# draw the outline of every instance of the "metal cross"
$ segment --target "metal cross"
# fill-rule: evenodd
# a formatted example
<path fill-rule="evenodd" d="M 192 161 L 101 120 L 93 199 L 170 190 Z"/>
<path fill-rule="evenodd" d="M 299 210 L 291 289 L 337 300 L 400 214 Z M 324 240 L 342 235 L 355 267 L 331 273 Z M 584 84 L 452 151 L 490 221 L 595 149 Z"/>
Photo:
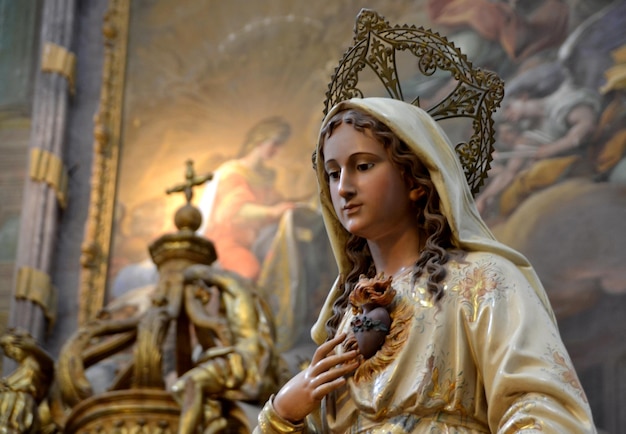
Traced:
<path fill-rule="evenodd" d="M 185 183 L 177 185 L 166 190 L 166 193 L 169 194 L 177 192 L 183 192 L 186 198 L 187 204 L 190 204 L 191 200 L 193 197 L 193 187 L 195 187 L 203 184 L 207 181 L 213 178 L 213 173 L 206 174 L 208 175 L 197 176 L 193 168 L 193 160 L 190 159 L 186 161 Z"/>

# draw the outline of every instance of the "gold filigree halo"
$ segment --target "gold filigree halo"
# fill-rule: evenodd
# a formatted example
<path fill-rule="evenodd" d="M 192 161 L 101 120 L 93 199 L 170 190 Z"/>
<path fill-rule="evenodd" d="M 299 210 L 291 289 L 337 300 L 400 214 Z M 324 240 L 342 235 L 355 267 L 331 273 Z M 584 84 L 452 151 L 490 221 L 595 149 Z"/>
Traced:
<path fill-rule="evenodd" d="M 464 54 L 445 37 L 431 30 L 413 25 L 398 25 L 392 26 L 373 10 L 362 9 L 356 19 L 353 45 L 346 51 L 334 72 L 326 94 L 324 106 L 324 116 L 337 103 L 352 98 L 366 96 L 358 86 L 360 73 L 367 68 L 373 70 L 391 98 L 404 100 L 403 91 L 396 63 L 397 51 L 408 51 L 418 59 L 418 71 L 425 76 L 431 76 L 438 70 L 447 71 L 457 82 L 456 87 L 437 104 L 426 110 L 436 121 L 454 118 L 471 118 L 473 131 L 469 141 L 458 143 L 455 147 L 472 193 L 475 197 L 484 182 L 492 160 L 493 144 L 495 140 L 493 116 L 504 95 L 504 83 L 496 73 L 474 67 Z M 418 97 L 409 103 L 419 107 L 420 101 Z"/>

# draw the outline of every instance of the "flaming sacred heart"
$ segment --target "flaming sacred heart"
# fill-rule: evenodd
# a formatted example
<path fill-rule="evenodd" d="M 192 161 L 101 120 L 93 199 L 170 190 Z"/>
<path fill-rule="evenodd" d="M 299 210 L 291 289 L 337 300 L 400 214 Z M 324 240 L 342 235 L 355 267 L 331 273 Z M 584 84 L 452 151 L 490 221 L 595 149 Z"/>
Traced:
<path fill-rule="evenodd" d="M 372 357 L 382 346 L 389 331 L 392 322 L 388 307 L 394 299 L 396 292 L 391 286 L 392 277 L 386 278 L 382 275 L 372 278 L 361 276 L 350 295 L 350 302 L 354 316 L 351 322 L 351 326 L 359 351 L 366 359 Z M 348 346 L 352 345 L 351 341 Z"/>

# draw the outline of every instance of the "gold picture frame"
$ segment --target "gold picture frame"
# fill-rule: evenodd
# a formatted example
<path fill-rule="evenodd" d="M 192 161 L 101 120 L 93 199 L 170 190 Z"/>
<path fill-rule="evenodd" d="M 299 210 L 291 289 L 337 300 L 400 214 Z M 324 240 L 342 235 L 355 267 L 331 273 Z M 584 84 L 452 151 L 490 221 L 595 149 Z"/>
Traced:
<path fill-rule="evenodd" d="M 122 118 L 122 104 L 124 85 L 130 4 L 130 0 L 111 0 L 103 22 L 104 51 L 102 85 L 98 111 L 94 118 L 94 145 L 91 186 L 91 197 L 83 242 L 81 248 L 81 265 L 78 322 L 81 326 L 94 317 L 104 304 L 114 208 L 114 202 L 120 147 L 120 133 Z"/>

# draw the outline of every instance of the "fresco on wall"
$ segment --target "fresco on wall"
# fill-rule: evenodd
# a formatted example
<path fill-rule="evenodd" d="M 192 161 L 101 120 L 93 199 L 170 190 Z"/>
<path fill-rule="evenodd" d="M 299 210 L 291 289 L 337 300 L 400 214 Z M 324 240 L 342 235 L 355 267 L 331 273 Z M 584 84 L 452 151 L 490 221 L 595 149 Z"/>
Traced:
<path fill-rule="evenodd" d="M 256 203 L 275 206 L 273 219 L 233 232 L 247 240 L 223 240 L 223 262 L 227 267 L 231 248 L 234 267 L 242 266 L 240 273 L 269 288 L 275 282 L 276 252 L 289 248 L 317 251 L 317 255 L 291 255 L 293 276 L 309 276 L 310 286 L 266 292 L 279 321 L 291 334 L 282 341 L 286 349 L 302 341 L 335 272 L 315 203 L 316 185 L 309 160 L 321 118 L 327 84 L 345 49 L 350 45 L 355 17 L 361 7 L 373 8 L 393 24 L 416 24 L 439 31 L 455 43 L 474 65 L 497 71 L 505 81 L 505 99 L 496 118 L 496 152 L 489 179 L 477 199 L 482 214 L 498 238 L 526 254 L 543 280 L 558 317 L 562 332 L 586 387 L 598 423 L 610 432 L 626 422 L 608 410 L 607 396 L 618 402 L 617 392 L 605 391 L 624 368 L 626 348 L 621 341 L 626 305 L 626 176 L 626 2 L 579 0 L 506 1 L 470 0 L 370 1 L 323 1 L 310 8 L 310 2 L 279 0 L 266 2 L 181 0 L 132 2 L 116 220 L 108 290 L 110 299 L 148 291 L 156 276 L 146 247 L 161 234 L 174 230 L 171 217 L 184 198 L 165 194 L 165 190 L 183 181 L 185 162 L 192 158 L 197 174 L 220 173 L 218 179 L 195 190 L 194 202 L 202 207 L 206 222 L 215 217 L 218 204 Z M 424 106 L 435 100 L 446 90 L 447 78 L 433 77 L 427 81 L 407 81 Z M 209 238 L 221 237 L 233 227 L 211 233 L 206 225 Z M 250 145 L 259 134 L 270 141 L 264 145 Z M 220 182 L 239 195 L 219 192 Z M 303 264 L 303 258 L 314 256 L 324 260 Z M 454 124 L 445 127 L 453 138 L 457 133 Z"/>
<path fill-rule="evenodd" d="M 310 340 L 307 333 L 337 272 L 316 203 L 316 184 L 310 159 L 322 115 L 324 96 L 334 67 L 351 41 L 355 19 L 361 7 L 372 7 L 393 21 L 423 22 L 427 16 L 421 4 L 413 2 L 326 2 L 323 8 L 310 8 L 306 2 L 210 2 L 188 1 L 132 2 L 119 179 L 108 292 L 109 299 L 125 297 L 135 304 L 158 278 L 146 246 L 162 234 L 175 230 L 172 219 L 183 198 L 165 194 L 165 190 L 183 181 L 186 161 L 191 158 L 196 174 L 214 173 L 214 180 L 195 190 L 193 202 L 203 210 L 204 222 L 200 232 L 216 242 L 220 265 L 256 282 L 272 306 L 277 320 L 282 348 L 288 349 L 300 338 Z M 304 256 L 302 249 L 316 252 Z M 238 210 L 248 204 L 247 212 Z M 294 281 L 306 282 L 294 287 Z"/>

